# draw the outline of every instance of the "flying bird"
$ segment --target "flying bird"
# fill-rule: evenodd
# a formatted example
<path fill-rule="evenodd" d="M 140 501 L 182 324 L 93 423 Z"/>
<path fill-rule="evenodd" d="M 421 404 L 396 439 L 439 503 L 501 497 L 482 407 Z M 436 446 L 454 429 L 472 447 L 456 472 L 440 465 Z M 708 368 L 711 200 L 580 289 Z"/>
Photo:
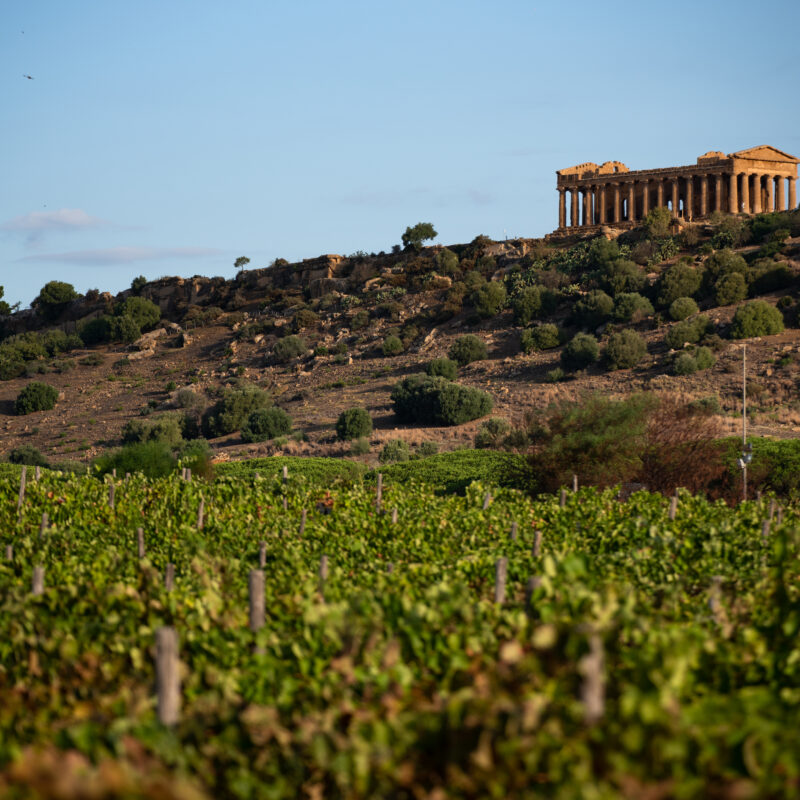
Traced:
<path fill-rule="evenodd" d="M 27 75 L 29 74 L 24 74 L 23 77 L 27 79 L 32 80 L 34 79 L 33 76 Z"/>

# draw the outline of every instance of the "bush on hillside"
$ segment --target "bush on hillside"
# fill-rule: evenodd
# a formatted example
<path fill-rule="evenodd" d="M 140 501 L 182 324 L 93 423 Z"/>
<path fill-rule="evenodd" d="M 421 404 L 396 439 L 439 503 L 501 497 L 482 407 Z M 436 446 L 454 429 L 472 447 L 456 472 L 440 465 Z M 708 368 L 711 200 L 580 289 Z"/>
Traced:
<path fill-rule="evenodd" d="M 8 455 L 8 461 L 13 464 L 33 466 L 48 467 L 49 463 L 43 454 L 34 446 L 27 444 L 23 444 L 11 450 Z"/>
<path fill-rule="evenodd" d="M 669 235 L 672 222 L 672 212 L 667 208 L 663 206 L 659 206 L 650 210 L 643 220 L 643 226 L 649 238 L 654 239 L 664 238 Z"/>
<path fill-rule="evenodd" d="M 31 304 L 46 320 L 57 320 L 69 304 L 79 296 L 71 284 L 59 281 L 50 281 L 41 289 L 39 294 Z"/>
<path fill-rule="evenodd" d="M 161 314 L 159 306 L 147 299 L 139 296 L 130 296 L 115 307 L 114 312 L 116 317 L 129 317 L 135 322 L 140 331 L 148 331 L 157 325 L 161 318 Z"/>
<path fill-rule="evenodd" d="M 278 363 L 286 364 L 305 353 L 307 348 L 306 343 L 301 337 L 293 334 L 285 337 L 277 341 L 272 348 L 272 352 L 275 359 Z"/>
<path fill-rule="evenodd" d="M 755 300 L 738 308 L 734 316 L 730 333 L 731 338 L 738 339 L 777 334 L 784 330 L 783 318 L 779 310 L 762 300 Z"/>
<path fill-rule="evenodd" d="M 703 273 L 699 270 L 683 262 L 678 262 L 666 270 L 661 276 L 657 284 L 658 305 L 666 309 L 677 299 L 683 297 L 690 297 L 696 294 L 702 285 Z"/>
<path fill-rule="evenodd" d="M 521 334 L 520 345 L 522 352 L 526 353 L 554 348 L 559 346 L 561 340 L 559 328 L 554 324 L 546 323 L 523 330 Z"/>
<path fill-rule="evenodd" d="M 15 401 L 14 410 L 17 415 L 26 415 L 34 412 L 50 410 L 55 407 L 59 393 L 57 389 L 47 384 L 39 382 L 31 382 L 21 390 Z"/>
<path fill-rule="evenodd" d="M 634 367 L 645 357 L 647 350 L 645 340 L 635 331 L 631 329 L 625 329 L 610 336 L 605 348 L 605 359 L 609 369 L 614 370 Z"/>
<path fill-rule="evenodd" d="M 708 318 L 702 315 L 701 315 L 679 322 L 672 326 L 665 335 L 665 341 L 668 346 L 673 349 L 680 349 L 687 343 L 692 344 L 698 342 L 709 330 L 713 326 Z"/>
<path fill-rule="evenodd" d="M 157 417 L 142 419 L 130 419 L 123 428 L 121 437 L 123 444 L 128 444 L 153 441 L 162 443 L 175 450 L 183 441 L 183 432 L 179 412 L 172 412 Z"/>
<path fill-rule="evenodd" d="M 699 309 L 697 304 L 691 297 L 680 297 L 673 301 L 669 307 L 669 314 L 672 320 L 677 321 L 682 321 L 693 315 L 698 313 Z"/>
<path fill-rule="evenodd" d="M 591 329 L 596 328 L 611 317 L 614 307 L 614 301 L 608 294 L 599 290 L 593 290 L 578 300 L 573 309 L 573 317 L 577 324 L 585 326 Z"/>
<path fill-rule="evenodd" d="M 596 362 L 599 356 L 599 346 L 596 338 L 590 334 L 578 333 L 565 346 L 561 354 L 561 362 L 566 369 L 573 371 L 583 369 Z"/>
<path fill-rule="evenodd" d="M 431 376 L 441 376 L 449 380 L 456 380 L 458 372 L 458 364 L 449 358 L 436 358 L 429 362 L 426 368 L 426 373 Z"/>
<path fill-rule="evenodd" d="M 620 258 L 606 265 L 602 273 L 602 278 L 604 286 L 612 296 L 622 293 L 638 292 L 645 286 L 646 278 L 644 272 L 637 264 L 630 260 Z"/>
<path fill-rule="evenodd" d="M 365 409 L 359 407 L 355 407 L 343 411 L 339 416 L 336 423 L 336 429 L 337 437 L 342 441 L 348 441 L 368 436 L 373 431 L 373 425 L 372 420 L 369 414 Z"/>
<path fill-rule="evenodd" d="M 390 440 L 384 446 L 378 456 L 379 462 L 383 464 L 398 463 L 408 461 L 411 456 L 409 445 L 404 440 Z"/>
<path fill-rule="evenodd" d="M 382 347 L 383 356 L 392 357 L 398 355 L 403 352 L 404 348 L 401 339 L 395 335 L 390 335 L 385 338 Z"/>
<path fill-rule="evenodd" d="M 460 366 L 464 366 L 475 361 L 486 359 L 488 355 L 486 344 L 477 336 L 473 334 L 467 334 L 457 338 L 450 348 L 448 354 L 449 358 L 454 361 Z"/>
<path fill-rule="evenodd" d="M 246 442 L 259 442 L 271 440 L 279 436 L 287 435 L 291 432 L 292 420 L 288 413 L 277 407 L 258 409 L 250 413 L 241 429 L 242 440 Z"/>
<path fill-rule="evenodd" d="M 213 438 L 226 435 L 241 429 L 250 414 L 255 410 L 269 407 L 272 401 L 269 393 L 252 384 L 243 384 L 237 387 L 226 389 L 219 401 L 204 413 L 202 420 L 202 429 L 207 438 Z"/>
<path fill-rule="evenodd" d="M 481 423 L 475 435 L 474 442 L 475 449 L 500 449 L 505 438 L 511 432 L 511 426 L 506 420 L 498 418 L 491 418 Z"/>
<path fill-rule="evenodd" d="M 94 463 L 94 469 L 100 476 L 111 473 L 116 470 L 117 474 L 134 473 L 139 472 L 150 478 L 157 478 L 167 476 L 177 468 L 177 461 L 168 445 L 163 442 L 149 441 L 125 445 L 119 450 L 99 457 Z"/>
<path fill-rule="evenodd" d="M 393 388 L 391 397 L 397 417 L 402 422 L 438 425 L 457 425 L 484 416 L 490 412 L 493 405 L 492 398 L 487 393 L 468 387 L 461 386 L 438 376 L 434 377 L 420 374 L 407 377 Z"/>
<path fill-rule="evenodd" d="M 485 284 L 474 291 L 470 298 L 471 302 L 480 317 L 486 319 L 496 316 L 506 306 L 507 294 L 505 287 L 502 283 L 495 281 L 490 281 Z"/>
<path fill-rule="evenodd" d="M 459 261 L 457 254 L 447 248 L 444 248 L 436 254 L 436 263 L 439 273 L 443 275 L 449 275 L 453 273 L 458 269 Z"/>
<path fill-rule="evenodd" d="M 539 286 L 526 286 L 517 292 L 512 301 L 514 324 L 522 326 L 528 325 L 531 321 L 545 317 L 555 309 L 555 294 L 552 290 Z"/>
<path fill-rule="evenodd" d="M 350 321 L 350 329 L 353 331 L 359 330 L 367 326 L 370 321 L 370 317 L 368 311 L 360 308 L 353 316 Z"/>
<path fill-rule="evenodd" d="M 616 296 L 614 300 L 613 318 L 617 321 L 622 322 L 629 322 L 636 323 L 653 314 L 654 310 L 652 303 L 645 297 L 637 293 L 621 293 Z"/>
<path fill-rule="evenodd" d="M 729 305 L 739 302 L 747 297 L 748 289 L 745 277 L 742 273 L 734 272 L 725 275 L 718 279 L 714 287 L 714 296 L 716 304 L 720 306 Z"/>

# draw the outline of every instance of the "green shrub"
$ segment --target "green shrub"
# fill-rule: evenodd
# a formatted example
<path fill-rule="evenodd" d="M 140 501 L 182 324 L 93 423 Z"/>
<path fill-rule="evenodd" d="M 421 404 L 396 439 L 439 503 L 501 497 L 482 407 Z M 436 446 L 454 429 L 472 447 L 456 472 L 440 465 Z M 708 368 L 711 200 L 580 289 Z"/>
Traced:
<path fill-rule="evenodd" d="M 372 420 L 369 414 L 364 408 L 355 407 L 343 411 L 339 416 L 336 423 L 336 429 L 337 437 L 343 441 L 347 441 L 367 436 L 373 431 L 373 425 Z"/>
<path fill-rule="evenodd" d="M 424 241 L 436 238 L 438 235 L 432 223 L 428 222 L 420 222 L 413 226 L 408 226 L 401 238 L 404 247 L 415 250 L 420 250 Z"/>
<path fill-rule="evenodd" d="M 449 358 L 437 358 L 429 362 L 426 368 L 426 373 L 431 376 L 441 376 L 449 380 L 455 380 L 458 373 L 458 364 Z"/>
<path fill-rule="evenodd" d="M 128 317 L 134 320 L 140 331 L 148 331 L 157 325 L 161 318 L 161 314 L 159 306 L 147 299 L 139 296 L 131 296 L 115 307 L 114 312 L 117 317 Z"/>
<path fill-rule="evenodd" d="M 404 349 L 401 339 L 395 335 L 390 335 L 385 338 L 382 347 L 383 356 L 391 357 L 402 353 Z"/>
<path fill-rule="evenodd" d="M 147 279 L 142 274 L 132 280 L 131 286 L 130 288 L 134 295 L 139 295 L 147 283 Z"/>
<path fill-rule="evenodd" d="M 631 322 L 635 323 L 654 313 L 654 309 L 652 303 L 645 297 L 637 293 L 622 293 L 615 296 L 614 303 L 613 316 L 615 320 L 622 322 Z"/>
<path fill-rule="evenodd" d="M 675 321 L 681 321 L 698 313 L 699 309 L 697 304 L 691 297 L 680 297 L 673 301 L 669 307 L 669 316 Z"/>
<path fill-rule="evenodd" d="M 399 420 L 403 422 L 438 425 L 457 425 L 484 416 L 490 412 L 493 404 L 492 399 L 487 393 L 468 387 L 464 387 L 449 381 L 442 377 L 417 374 L 408 377 L 394 387 L 391 396 L 395 412 Z"/>
<path fill-rule="evenodd" d="M 370 318 L 369 314 L 365 309 L 361 309 L 350 319 L 350 329 L 354 331 L 364 328 L 369 324 Z"/>
<path fill-rule="evenodd" d="M 111 326 L 111 336 L 113 341 L 131 343 L 137 340 L 141 335 L 141 329 L 138 323 L 133 317 L 125 315 L 113 319 Z M 137 300 L 142 298 L 133 298 Z"/>
<path fill-rule="evenodd" d="M 755 300 L 738 308 L 734 316 L 730 333 L 731 338 L 738 339 L 759 336 L 772 335 L 783 331 L 784 325 L 781 313 L 774 307 L 762 300 Z"/>
<path fill-rule="evenodd" d="M 578 300 L 574 307 L 573 316 L 577 324 L 591 328 L 595 328 L 611 317 L 614 307 L 614 301 L 608 294 L 599 290 L 593 290 Z"/>
<path fill-rule="evenodd" d="M 47 384 L 39 382 L 32 382 L 25 386 L 18 395 L 15 402 L 14 408 L 16 415 L 26 415 L 33 412 L 50 410 L 55 407 L 59 393 L 57 389 Z"/>
<path fill-rule="evenodd" d="M 672 222 L 672 213 L 667 207 L 659 206 L 650 210 L 643 221 L 643 225 L 649 238 L 654 239 L 658 239 L 663 238 L 669 235 Z"/>
<path fill-rule="evenodd" d="M 390 440 L 384 446 L 379 454 L 379 463 L 384 464 L 403 462 L 410 460 L 410 452 L 409 445 L 404 440 Z"/>
<path fill-rule="evenodd" d="M 550 383 L 557 383 L 563 381 L 566 377 L 566 372 L 561 367 L 557 367 L 546 373 L 546 380 Z"/>
<path fill-rule="evenodd" d="M 39 294 L 31 304 L 45 319 L 56 320 L 66 308 L 78 295 L 74 288 L 71 284 L 59 281 L 50 281 L 41 289 Z"/>
<path fill-rule="evenodd" d="M 48 467 L 49 463 L 42 453 L 38 449 L 31 445 L 27 444 L 23 444 L 11 450 L 8 455 L 8 462 L 15 464 L 33 466 Z"/>
<path fill-rule="evenodd" d="M 435 455 L 439 452 L 439 446 L 437 442 L 431 441 L 427 441 L 420 444 L 416 451 L 416 455 L 421 458 L 424 458 Z"/>
<path fill-rule="evenodd" d="M 7 348 L 0 345 L 0 380 L 10 380 L 19 376 L 25 372 L 25 362 L 14 348 Z"/>
<path fill-rule="evenodd" d="M 530 352 L 555 348 L 560 345 L 560 333 L 558 328 L 555 324 L 546 323 L 522 331 L 520 343 L 521 350 L 526 354 Z"/>
<path fill-rule="evenodd" d="M 177 460 L 173 455 L 169 446 L 162 442 L 153 441 L 124 445 L 120 450 L 99 457 L 94 463 L 94 468 L 99 475 L 104 475 L 116 470 L 117 474 L 134 473 L 139 472 L 150 478 L 157 478 L 166 476 L 175 470 L 177 466 Z"/>
<path fill-rule="evenodd" d="M 351 454 L 356 456 L 368 454 L 370 450 L 370 443 L 368 437 L 360 437 L 353 440 L 350 449 Z"/>
<path fill-rule="evenodd" d="M 279 340 L 273 345 L 272 352 L 274 357 L 277 362 L 284 364 L 289 362 L 305 353 L 307 348 L 304 340 L 300 337 L 296 335 L 290 335 Z"/>
<path fill-rule="evenodd" d="M 477 312 L 480 317 L 487 319 L 495 316 L 505 307 L 507 299 L 507 293 L 505 287 L 502 283 L 495 281 L 490 281 L 477 289 L 471 296 L 471 301 Z"/>
<path fill-rule="evenodd" d="M 644 286 L 646 282 L 646 277 L 643 271 L 637 264 L 630 260 L 620 258 L 608 263 L 602 273 L 602 278 L 605 288 L 614 296 L 621 293 L 632 293 L 639 292 Z"/>
<path fill-rule="evenodd" d="M 716 358 L 710 348 L 706 347 L 698 347 L 694 354 L 699 370 L 704 370 L 713 366 L 716 362 Z"/>
<path fill-rule="evenodd" d="M 714 288 L 715 300 L 716 304 L 721 306 L 734 304 L 742 300 L 747 296 L 748 290 L 744 274 L 736 272 L 724 275 L 717 280 Z"/>
<path fill-rule="evenodd" d="M 769 259 L 760 259 L 753 263 L 748 275 L 749 285 L 749 294 L 753 296 L 772 292 L 789 287 L 796 281 L 795 276 L 787 264 L 773 261 Z"/>
<path fill-rule="evenodd" d="M 703 277 L 702 272 L 685 263 L 678 262 L 665 271 L 661 276 L 657 285 L 658 305 L 666 309 L 677 299 L 683 297 L 690 297 L 696 294 L 702 285 Z"/>
<path fill-rule="evenodd" d="M 697 343 L 711 327 L 711 322 L 707 317 L 700 315 L 677 323 L 670 328 L 665 335 L 665 341 L 668 346 L 673 349 L 679 349 L 688 343 Z"/>
<path fill-rule="evenodd" d="M 596 338 L 590 334 L 582 333 L 578 333 L 567 344 L 562 351 L 561 356 L 561 362 L 565 368 L 572 371 L 583 369 L 596 362 L 599 356 L 599 346 Z"/>
<path fill-rule="evenodd" d="M 673 364 L 673 370 L 674 374 L 681 376 L 689 375 L 695 373 L 698 369 L 698 365 L 696 360 L 692 354 L 687 352 L 683 352 L 678 355 Z"/>
<path fill-rule="evenodd" d="M 647 352 L 646 344 L 643 338 L 635 331 L 631 329 L 625 329 L 610 336 L 605 349 L 605 358 L 609 368 L 613 370 L 634 367 L 643 359 Z"/>
<path fill-rule="evenodd" d="M 241 429 L 241 436 L 244 442 L 260 442 L 269 440 L 291 433 L 292 422 L 291 417 L 282 409 L 275 407 L 258 409 L 250 413 Z"/>
<path fill-rule="evenodd" d="M 436 263 L 439 273 L 443 275 L 448 275 L 453 273 L 458 269 L 459 261 L 458 257 L 456 253 L 446 248 L 444 248 L 436 254 Z"/>
<path fill-rule="evenodd" d="M 486 359 L 488 355 L 486 344 L 477 336 L 473 334 L 467 334 L 457 338 L 450 348 L 448 354 L 449 358 L 454 361 L 460 366 L 464 366 L 475 361 Z"/>
<path fill-rule="evenodd" d="M 110 342 L 112 338 L 112 318 L 106 314 L 92 319 L 83 324 L 79 331 L 80 336 L 85 345 L 89 346 L 103 343 Z"/>
<path fill-rule="evenodd" d="M 164 443 L 173 450 L 183 442 L 183 436 L 179 412 L 170 413 L 148 419 L 130 419 L 122 429 L 122 444 L 128 444 L 153 441 Z"/>
<path fill-rule="evenodd" d="M 253 385 L 244 384 L 237 387 L 225 390 L 220 400 L 216 403 L 203 415 L 202 426 L 204 434 L 209 438 L 213 438 L 229 434 L 239 430 L 253 411 L 269 407 L 271 403 L 271 397 L 267 392 Z"/>
<path fill-rule="evenodd" d="M 511 430 L 511 425 L 505 420 L 498 418 L 491 418 L 482 422 L 477 431 L 474 440 L 474 446 L 478 449 L 499 449 L 504 439 Z"/>
<path fill-rule="evenodd" d="M 552 290 L 539 286 L 526 286 L 516 293 L 512 301 L 514 320 L 515 325 L 527 326 L 532 320 L 542 318 L 553 311 L 555 307 L 555 295 Z"/>
<path fill-rule="evenodd" d="M 293 321 L 294 330 L 299 331 L 315 326 L 319 321 L 319 316 L 313 311 L 309 309 L 301 309 L 296 312 Z"/>

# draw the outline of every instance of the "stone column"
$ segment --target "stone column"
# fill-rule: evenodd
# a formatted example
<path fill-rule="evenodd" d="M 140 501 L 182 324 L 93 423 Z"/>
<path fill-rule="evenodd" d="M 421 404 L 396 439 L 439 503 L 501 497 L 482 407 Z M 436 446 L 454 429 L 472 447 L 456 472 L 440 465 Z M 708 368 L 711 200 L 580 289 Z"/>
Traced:
<path fill-rule="evenodd" d="M 708 212 L 708 176 L 706 175 L 701 176 L 700 197 L 700 213 L 701 217 L 707 216 Z"/>
<path fill-rule="evenodd" d="M 664 183 L 661 178 L 657 183 L 657 207 L 664 207 Z"/>
<path fill-rule="evenodd" d="M 635 211 L 635 183 L 631 182 L 628 186 L 628 221 L 634 221 L 637 219 Z"/>
<path fill-rule="evenodd" d="M 752 205 L 753 214 L 761 213 L 761 197 L 762 193 L 761 186 L 761 176 L 755 173 L 753 176 Z"/>
<path fill-rule="evenodd" d="M 672 179 L 672 212 L 674 217 L 678 217 L 679 213 L 679 183 L 677 178 Z"/>
<path fill-rule="evenodd" d="M 796 207 L 796 177 L 789 177 L 788 198 L 788 202 L 789 210 L 794 210 Z"/>
<path fill-rule="evenodd" d="M 729 176 L 729 209 L 730 213 L 735 214 L 739 213 L 738 187 L 737 182 L 738 175 L 735 173 Z"/>
<path fill-rule="evenodd" d="M 566 190 L 562 188 L 558 188 L 559 196 L 559 228 L 566 228 Z"/>
<path fill-rule="evenodd" d="M 620 184 L 617 183 L 613 185 L 613 222 L 617 224 L 620 220 L 621 215 L 620 212 Z"/>
<path fill-rule="evenodd" d="M 571 188 L 571 211 L 570 226 L 574 227 L 579 224 L 578 213 L 579 206 L 578 205 L 578 188 Z"/>
<path fill-rule="evenodd" d="M 784 188 L 785 178 L 784 176 L 777 176 L 776 183 L 777 181 L 776 207 L 776 211 L 786 211 Z"/>
<path fill-rule="evenodd" d="M 693 205 L 694 201 L 693 192 L 693 176 L 690 175 L 686 177 L 685 210 L 685 218 L 688 222 L 692 220 L 694 211 Z"/>
<path fill-rule="evenodd" d="M 771 175 L 766 175 L 766 205 L 765 212 L 771 212 L 775 210 L 774 205 L 774 177 Z"/>
<path fill-rule="evenodd" d="M 750 206 L 749 183 L 749 175 L 745 174 L 742 174 L 741 189 L 741 200 L 743 213 L 749 214 L 751 210 Z"/>
<path fill-rule="evenodd" d="M 650 210 L 650 199 L 649 195 L 650 189 L 650 183 L 647 179 L 642 186 L 642 212 L 643 218 L 646 217 Z"/>
<path fill-rule="evenodd" d="M 598 190 L 599 200 L 599 224 L 606 224 L 606 185 L 601 185 Z"/>
<path fill-rule="evenodd" d="M 715 186 L 715 211 L 722 212 L 722 175 L 719 174 L 715 176 L 716 183 Z"/>
<path fill-rule="evenodd" d="M 583 190 L 582 205 L 582 226 L 586 226 L 590 224 L 589 221 L 589 214 L 590 202 L 589 198 L 590 194 L 590 189 L 586 188 Z"/>

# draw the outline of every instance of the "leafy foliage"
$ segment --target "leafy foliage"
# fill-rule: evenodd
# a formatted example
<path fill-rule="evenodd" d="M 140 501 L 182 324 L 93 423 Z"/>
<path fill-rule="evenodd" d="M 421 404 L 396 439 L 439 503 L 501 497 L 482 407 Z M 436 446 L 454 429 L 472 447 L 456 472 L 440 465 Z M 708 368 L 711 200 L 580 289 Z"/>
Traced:
<path fill-rule="evenodd" d="M 583 369 L 596 362 L 599 357 L 599 346 L 596 338 L 590 334 L 578 333 L 565 346 L 561 354 L 561 361 L 564 367 L 569 370 L 578 370 Z"/>
<path fill-rule="evenodd" d="M 458 373 L 458 364 L 449 358 L 437 358 L 430 361 L 426 368 L 426 373 L 431 376 L 440 376 L 450 380 L 456 380 Z"/>
<path fill-rule="evenodd" d="M 688 343 L 696 343 L 709 331 L 712 326 L 711 321 L 703 315 L 699 315 L 677 323 L 670 328 L 665 335 L 665 341 L 668 346 L 673 349 L 679 349 Z"/>
<path fill-rule="evenodd" d="M 34 381 L 25 386 L 20 392 L 17 397 L 14 404 L 15 415 L 26 415 L 34 412 L 50 410 L 55 407 L 59 394 L 57 389 L 47 384 Z"/>
<path fill-rule="evenodd" d="M 535 351 L 555 348 L 560 345 L 561 339 L 560 331 L 556 325 L 549 323 L 544 323 L 522 331 L 520 343 L 521 350 L 525 353 Z"/>
<path fill-rule="evenodd" d="M 681 321 L 698 313 L 699 309 L 697 304 L 691 297 L 680 297 L 673 301 L 669 307 L 669 314 L 672 319 L 676 321 Z"/>
<path fill-rule="evenodd" d="M 454 361 L 460 366 L 464 366 L 475 361 L 486 359 L 488 355 L 486 344 L 477 336 L 473 334 L 466 334 L 457 338 L 450 348 L 448 354 L 449 358 Z"/>
<path fill-rule="evenodd" d="M 39 294 L 31 304 L 46 320 L 57 320 L 66 308 L 78 295 L 73 286 L 68 283 L 54 280 L 49 282 L 42 287 Z"/>
<path fill-rule="evenodd" d="M 734 315 L 730 332 L 731 338 L 737 339 L 777 334 L 784 330 L 783 318 L 779 310 L 762 300 L 755 300 L 738 308 Z"/>
<path fill-rule="evenodd" d="M 344 441 L 362 438 L 367 436 L 372 432 L 373 426 L 372 420 L 369 414 L 365 409 L 359 407 L 355 407 L 344 411 L 339 416 L 336 423 L 336 432 L 339 439 Z"/>
<path fill-rule="evenodd" d="M 272 351 L 273 355 L 278 363 L 287 363 L 300 356 L 306 352 L 306 343 L 302 338 L 296 335 L 290 335 L 278 340 L 273 346 Z"/>
<path fill-rule="evenodd" d="M 625 329 L 611 335 L 606 345 L 604 355 L 609 368 L 613 370 L 634 367 L 643 359 L 647 352 L 645 340 L 635 331 L 631 329 Z"/>
<path fill-rule="evenodd" d="M 385 338 L 382 347 L 383 355 L 390 357 L 402 353 L 404 349 L 401 339 L 395 335 L 390 335 Z"/>
<path fill-rule="evenodd" d="M 203 433 L 209 438 L 213 438 L 226 435 L 239 430 L 253 411 L 269 407 L 272 401 L 269 393 L 252 384 L 243 383 L 239 386 L 225 389 L 220 399 L 204 413 L 202 420 Z"/>
<path fill-rule="evenodd" d="M 386 464 L 409 461 L 411 455 L 408 443 L 403 440 L 397 439 L 387 441 L 379 454 L 379 463 Z"/>
<path fill-rule="evenodd" d="M 415 422 L 421 424 L 444 425 L 457 425 L 487 415 L 494 404 L 489 394 L 473 388 L 461 386 L 442 377 L 418 374 L 407 377 L 393 388 L 391 398 L 396 415 L 401 422 Z"/>
<path fill-rule="evenodd" d="M 240 430 L 243 441 L 248 442 L 258 442 L 270 440 L 291 433 L 292 421 L 287 412 L 277 407 L 255 409 L 249 414 L 245 423 Z"/>
<path fill-rule="evenodd" d="M 615 320 L 622 322 L 629 322 L 636 323 L 653 314 L 654 310 L 653 306 L 649 299 L 637 293 L 620 293 L 614 299 L 613 316 Z"/>
<path fill-rule="evenodd" d="M 420 222 L 413 226 L 407 227 L 405 232 L 401 238 L 404 247 L 419 251 L 424 241 L 436 238 L 438 235 L 432 223 L 426 222 Z"/>

